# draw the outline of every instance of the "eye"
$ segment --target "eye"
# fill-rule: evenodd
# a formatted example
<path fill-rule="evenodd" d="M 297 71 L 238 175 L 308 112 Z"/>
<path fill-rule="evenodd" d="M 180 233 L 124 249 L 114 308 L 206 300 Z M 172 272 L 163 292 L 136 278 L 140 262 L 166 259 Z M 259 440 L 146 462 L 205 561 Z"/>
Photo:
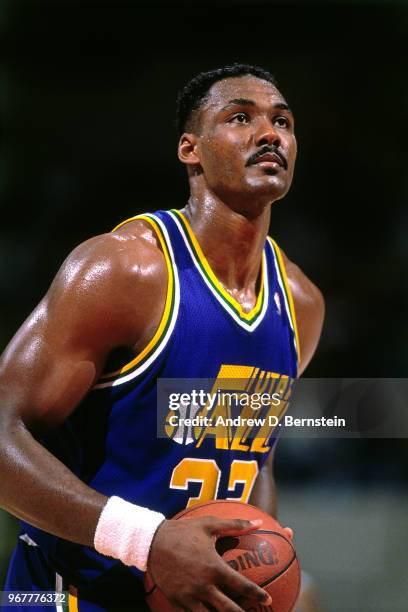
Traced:
<path fill-rule="evenodd" d="M 230 122 L 245 124 L 249 122 L 249 116 L 245 113 L 241 112 L 234 115 L 230 120 Z"/>
<path fill-rule="evenodd" d="M 274 121 L 275 124 L 278 124 L 278 126 L 284 128 L 288 128 L 290 125 L 290 123 L 288 119 L 284 116 L 278 116 Z"/>

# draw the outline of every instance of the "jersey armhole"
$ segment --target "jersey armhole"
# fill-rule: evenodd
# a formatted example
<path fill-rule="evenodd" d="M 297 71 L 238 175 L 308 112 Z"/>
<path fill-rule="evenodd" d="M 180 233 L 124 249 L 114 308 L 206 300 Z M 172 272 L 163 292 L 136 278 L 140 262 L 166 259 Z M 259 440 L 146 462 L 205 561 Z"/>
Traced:
<path fill-rule="evenodd" d="M 289 320 L 294 334 L 298 364 L 300 363 L 301 355 L 298 330 L 293 298 L 290 288 L 282 255 L 279 247 L 273 238 L 267 236 L 275 256 L 276 265 L 279 279 L 279 283 L 282 289 L 285 300 L 285 305 Z"/>
<path fill-rule="evenodd" d="M 159 218 L 150 213 L 146 213 L 129 218 L 117 225 L 112 231 L 113 232 L 131 221 L 140 220 L 147 222 L 152 228 L 160 243 L 165 260 L 168 276 L 166 298 L 163 313 L 157 329 L 153 337 L 139 354 L 115 371 L 103 373 L 93 388 L 97 389 L 115 386 L 136 377 L 149 367 L 165 347 L 174 327 L 177 316 L 180 296 L 178 275 L 170 240 L 166 228 Z"/>

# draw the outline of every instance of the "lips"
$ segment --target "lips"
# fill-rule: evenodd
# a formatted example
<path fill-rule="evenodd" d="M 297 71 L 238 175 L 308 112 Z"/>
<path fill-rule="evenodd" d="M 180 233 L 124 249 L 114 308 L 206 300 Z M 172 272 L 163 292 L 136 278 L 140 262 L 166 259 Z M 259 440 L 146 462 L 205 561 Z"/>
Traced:
<path fill-rule="evenodd" d="M 264 154 L 259 156 L 251 163 L 254 164 L 258 164 L 264 162 L 271 162 L 279 164 L 280 166 L 285 168 L 286 164 L 284 160 L 279 154 L 275 153 L 266 153 Z"/>

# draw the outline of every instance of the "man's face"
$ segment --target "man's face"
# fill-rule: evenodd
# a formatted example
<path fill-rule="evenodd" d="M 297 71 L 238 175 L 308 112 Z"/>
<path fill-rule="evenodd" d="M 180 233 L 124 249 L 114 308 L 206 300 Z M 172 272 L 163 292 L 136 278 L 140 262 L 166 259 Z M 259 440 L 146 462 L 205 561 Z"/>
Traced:
<path fill-rule="evenodd" d="M 288 190 L 292 180 L 297 148 L 294 132 L 293 116 L 280 92 L 270 83 L 253 76 L 244 76 L 225 79 L 214 84 L 209 91 L 209 98 L 200 111 L 198 119 L 199 131 L 196 150 L 208 187 L 219 197 L 228 203 L 231 199 L 244 202 L 255 201 L 258 196 L 263 201 L 273 201 L 284 196 Z"/>

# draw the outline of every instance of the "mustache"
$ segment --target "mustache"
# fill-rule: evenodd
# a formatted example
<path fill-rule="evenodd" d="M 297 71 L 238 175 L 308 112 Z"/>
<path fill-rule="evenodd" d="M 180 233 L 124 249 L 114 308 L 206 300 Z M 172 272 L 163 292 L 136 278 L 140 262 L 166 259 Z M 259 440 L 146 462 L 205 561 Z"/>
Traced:
<path fill-rule="evenodd" d="M 246 166 L 256 163 L 257 159 L 268 153 L 275 154 L 281 161 L 283 166 L 287 171 L 287 161 L 285 157 L 279 150 L 276 146 L 270 146 L 266 145 L 252 155 L 250 157 L 247 162 Z"/>

